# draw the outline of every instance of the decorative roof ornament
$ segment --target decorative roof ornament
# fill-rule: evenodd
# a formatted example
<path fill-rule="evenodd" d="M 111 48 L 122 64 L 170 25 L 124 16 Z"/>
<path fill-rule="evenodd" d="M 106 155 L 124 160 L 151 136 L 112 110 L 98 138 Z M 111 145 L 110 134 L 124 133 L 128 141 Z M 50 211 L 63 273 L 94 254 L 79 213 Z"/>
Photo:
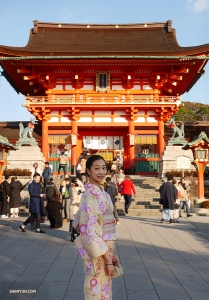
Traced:
<path fill-rule="evenodd" d="M 199 143 L 204 145 L 205 144 L 209 144 L 209 138 L 208 138 L 206 133 L 203 130 L 198 136 L 194 137 L 192 141 L 187 143 L 182 149 L 186 150 L 191 147 L 193 146 L 197 146 Z"/>
<path fill-rule="evenodd" d="M 19 150 L 17 149 L 19 148 L 10 143 L 9 142 L 7 138 L 1 135 L 0 136 L 0 147 L 2 144 L 3 147 L 7 147 L 11 148 L 15 150 Z"/>

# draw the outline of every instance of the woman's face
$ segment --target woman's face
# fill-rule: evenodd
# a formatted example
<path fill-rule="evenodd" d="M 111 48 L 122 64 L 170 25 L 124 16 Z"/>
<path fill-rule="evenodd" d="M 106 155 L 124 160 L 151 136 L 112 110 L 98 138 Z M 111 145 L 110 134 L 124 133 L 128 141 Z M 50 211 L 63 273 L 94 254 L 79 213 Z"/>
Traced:
<path fill-rule="evenodd" d="M 98 184 L 102 181 L 103 181 L 106 175 L 107 171 L 105 162 L 101 159 L 94 161 L 90 169 L 87 169 L 87 172 L 89 176 L 89 181 L 94 184 Z"/>

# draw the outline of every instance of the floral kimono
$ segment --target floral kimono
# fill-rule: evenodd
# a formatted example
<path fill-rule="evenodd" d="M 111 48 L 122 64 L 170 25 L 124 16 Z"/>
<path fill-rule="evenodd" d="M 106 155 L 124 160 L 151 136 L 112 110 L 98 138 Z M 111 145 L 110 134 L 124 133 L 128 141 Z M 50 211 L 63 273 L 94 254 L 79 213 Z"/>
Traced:
<path fill-rule="evenodd" d="M 84 270 L 85 274 L 84 291 L 85 300 L 112 300 L 112 277 L 107 275 L 105 263 L 103 256 L 108 250 L 111 256 L 114 250 L 114 243 L 116 236 L 115 220 L 113 214 L 113 207 L 112 202 L 108 194 L 100 188 L 95 185 L 88 183 L 85 187 L 86 191 L 83 195 L 80 204 L 80 223 L 79 221 L 80 236 L 75 241 L 79 253 L 84 262 Z"/>

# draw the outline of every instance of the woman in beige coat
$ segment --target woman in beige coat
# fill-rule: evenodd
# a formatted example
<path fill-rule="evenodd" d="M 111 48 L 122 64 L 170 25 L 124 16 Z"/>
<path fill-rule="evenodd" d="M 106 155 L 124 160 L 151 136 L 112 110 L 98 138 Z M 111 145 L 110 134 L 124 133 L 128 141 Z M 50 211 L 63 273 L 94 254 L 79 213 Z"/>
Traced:
<path fill-rule="evenodd" d="M 76 178 L 75 177 L 72 181 L 71 185 L 72 191 L 72 199 L 71 199 L 69 215 L 70 219 L 70 224 L 69 231 L 71 234 L 71 241 L 74 242 L 75 238 L 75 234 L 77 234 L 77 232 L 73 227 L 74 216 L 77 212 L 79 209 L 80 200 L 83 192 L 85 191 L 85 189 L 81 181 Z"/>

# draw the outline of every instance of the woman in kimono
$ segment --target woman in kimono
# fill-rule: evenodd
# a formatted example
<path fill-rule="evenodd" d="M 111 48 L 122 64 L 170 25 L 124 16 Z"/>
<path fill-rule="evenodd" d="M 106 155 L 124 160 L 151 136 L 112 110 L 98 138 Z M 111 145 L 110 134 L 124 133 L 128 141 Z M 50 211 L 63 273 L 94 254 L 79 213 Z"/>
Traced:
<path fill-rule="evenodd" d="M 85 300 L 112 300 L 112 276 L 114 276 L 116 271 L 114 265 L 120 262 L 114 252 L 114 245 L 116 238 L 116 233 L 115 220 L 113 214 L 113 204 L 108 194 L 101 188 L 100 184 L 104 179 L 106 175 L 106 164 L 103 158 L 98 155 L 94 155 L 89 157 L 86 163 L 86 171 L 89 178 L 89 183 L 85 185 L 86 192 L 83 193 L 80 204 L 80 219 L 79 224 L 80 236 L 75 241 L 79 253 L 84 262 L 84 270 L 85 274 L 84 291 Z"/>

